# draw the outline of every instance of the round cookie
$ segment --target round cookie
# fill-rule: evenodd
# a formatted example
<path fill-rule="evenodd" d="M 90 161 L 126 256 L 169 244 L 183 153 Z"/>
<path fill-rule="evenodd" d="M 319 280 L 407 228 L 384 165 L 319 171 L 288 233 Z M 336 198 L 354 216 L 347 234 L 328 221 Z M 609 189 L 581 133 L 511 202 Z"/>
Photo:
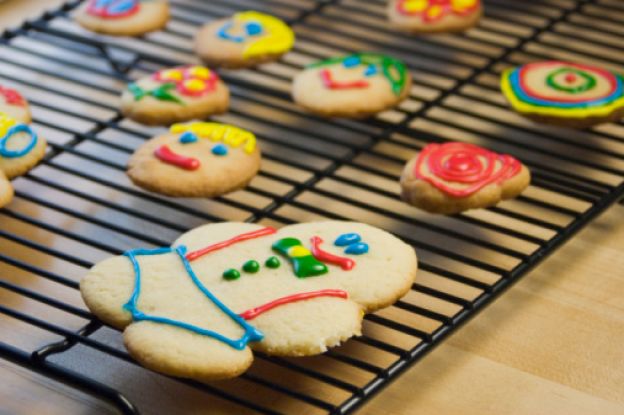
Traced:
<path fill-rule="evenodd" d="M 86 29 L 99 33 L 117 36 L 140 36 L 146 33 L 161 29 L 166 26 L 169 16 L 169 6 L 167 0 L 88 0 L 81 8 L 76 15 L 76 21 Z"/>
<path fill-rule="evenodd" d="M 624 115 L 624 77 L 620 75 L 595 66 L 559 61 L 542 61 L 528 64 L 504 71 L 501 80 L 501 88 L 504 95 L 517 112 L 535 121 L 574 128 L 586 128 L 601 123 L 621 120 Z"/>
<path fill-rule="evenodd" d="M 390 23 L 397 29 L 409 32 L 416 33 L 459 32 L 477 25 L 482 14 L 482 5 L 480 0 L 389 0 L 387 10 Z"/>
<path fill-rule="evenodd" d="M 373 53 L 358 53 L 350 55 L 328 59 L 311 65 L 295 76 L 293 80 L 292 95 L 295 102 L 302 107 L 317 114 L 328 117 L 332 116 L 358 118 L 369 116 L 390 108 L 396 105 L 410 94 L 411 82 L 411 77 L 406 67 L 401 61 L 384 55 Z"/>
<path fill-rule="evenodd" d="M 276 60 L 292 48 L 296 39 L 292 29 L 281 20 L 273 16 L 254 11 L 246 11 L 235 14 L 228 18 L 221 19 L 205 24 L 198 32 L 195 39 L 195 51 L 204 62 L 212 67 L 242 68 L 255 66 L 262 63 Z"/>
<path fill-rule="evenodd" d="M 402 199 L 408 203 L 433 213 L 452 214 L 471 209 L 492 206 L 503 200 L 517 197 L 530 184 L 530 171 L 512 156 L 498 154 L 472 144 L 455 142 L 440 144 L 429 144 L 415 157 L 407 163 L 401 177 Z"/>
<path fill-rule="evenodd" d="M 27 100 L 16 90 L 8 87 L 0 86 L 0 112 L 6 114 L 18 122 L 27 124 L 31 122 L 31 112 Z"/>
<path fill-rule="evenodd" d="M 182 235 L 171 248 L 137 249 L 96 264 L 80 282 L 81 294 L 88 308 L 101 320 L 123 330 L 124 343 L 130 354 L 142 364 L 153 370 L 177 376 L 206 380 L 233 377 L 247 369 L 254 359 L 250 349 L 281 356 L 305 356 L 319 354 L 361 332 L 363 315 L 391 305 L 411 289 L 417 270 L 417 259 L 413 248 L 387 232 L 362 223 L 329 221 L 298 224 L 276 229 L 255 224 L 229 222 L 204 225 Z"/>
<path fill-rule="evenodd" d="M 121 98 L 121 108 L 124 115 L 138 122 L 149 125 L 170 125 L 176 122 L 188 121 L 194 119 L 204 119 L 211 115 L 225 112 L 229 105 L 229 90 L 224 82 L 220 80 L 216 72 L 202 66 L 183 66 L 159 71 L 148 77 L 142 78 L 128 85 Z"/>
<path fill-rule="evenodd" d="M 175 124 L 170 129 L 170 133 L 153 138 L 138 148 L 129 160 L 127 174 L 135 184 L 148 190 L 171 196 L 186 197 L 214 197 L 240 189 L 246 186 L 259 170 L 261 155 L 254 134 L 233 126 L 217 123 L 196 122 L 185 124 Z"/>
<path fill-rule="evenodd" d="M 37 164 L 44 157 L 46 146 L 45 140 L 34 132 L 31 127 L 26 124 L 20 122 L 6 113 L 0 112 L 0 208 L 11 201 L 13 194 L 13 190 L 9 180 L 25 173 Z"/>

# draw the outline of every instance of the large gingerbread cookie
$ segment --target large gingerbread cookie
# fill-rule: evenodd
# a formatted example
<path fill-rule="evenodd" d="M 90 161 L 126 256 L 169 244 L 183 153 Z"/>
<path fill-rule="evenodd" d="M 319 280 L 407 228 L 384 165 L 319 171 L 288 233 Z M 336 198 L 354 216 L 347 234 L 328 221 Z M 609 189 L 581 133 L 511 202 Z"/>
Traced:
<path fill-rule="evenodd" d="M 123 330 L 124 343 L 132 356 L 148 368 L 171 375 L 206 380 L 237 376 L 248 368 L 253 359 L 251 348 L 275 355 L 302 356 L 319 354 L 360 333 L 363 314 L 391 305 L 411 288 L 417 269 L 417 260 L 413 249 L 389 233 L 365 224 L 349 222 L 317 222 L 287 226 L 279 230 L 249 223 L 223 223 L 206 225 L 190 231 L 177 240 L 171 248 L 139 249 L 105 260 L 94 266 L 80 284 L 81 293 L 89 309 L 104 322 Z"/>

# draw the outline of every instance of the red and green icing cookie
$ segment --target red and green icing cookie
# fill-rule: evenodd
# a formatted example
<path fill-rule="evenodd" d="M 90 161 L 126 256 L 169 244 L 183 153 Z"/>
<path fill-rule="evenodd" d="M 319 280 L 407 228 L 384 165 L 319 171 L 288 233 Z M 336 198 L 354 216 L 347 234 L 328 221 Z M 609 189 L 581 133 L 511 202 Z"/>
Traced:
<path fill-rule="evenodd" d="M 219 79 L 218 75 L 213 71 L 206 67 L 202 66 L 186 66 L 171 69 L 167 69 L 156 72 L 153 76 L 154 80 L 164 83 L 170 83 L 175 85 L 178 92 L 185 96 L 191 96 L 195 97 L 203 95 L 214 90 Z"/>
<path fill-rule="evenodd" d="M 420 16 L 423 22 L 430 23 L 438 22 L 446 16 L 451 15 L 465 16 L 477 11 L 480 5 L 480 0 L 398 0 L 396 4 L 396 9 L 401 14 L 409 16 Z"/>

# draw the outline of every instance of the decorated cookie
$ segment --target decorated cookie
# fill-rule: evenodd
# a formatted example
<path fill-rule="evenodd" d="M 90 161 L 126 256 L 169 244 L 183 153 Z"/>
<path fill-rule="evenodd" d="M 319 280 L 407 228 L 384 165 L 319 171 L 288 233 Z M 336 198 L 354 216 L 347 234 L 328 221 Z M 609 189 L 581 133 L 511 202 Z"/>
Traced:
<path fill-rule="evenodd" d="M 165 26 L 169 18 L 169 8 L 167 0 L 87 0 L 76 16 L 76 21 L 82 26 L 92 31 L 109 35 L 124 36 L 139 36 L 149 32 L 161 29 Z"/>
<path fill-rule="evenodd" d="M 123 330 L 124 343 L 131 355 L 142 364 L 153 370 L 177 376 L 206 380 L 237 376 L 248 368 L 253 358 L 250 348 L 273 355 L 302 356 L 319 354 L 361 332 L 362 315 L 393 304 L 411 288 L 418 267 L 414 249 L 387 232 L 364 224 L 351 222 L 317 222 L 287 226 L 279 230 L 254 224 L 229 222 L 201 226 L 183 235 L 170 248 L 136 249 L 103 261 L 93 267 L 80 284 L 81 294 L 89 309 L 104 322 Z"/>
<path fill-rule="evenodd" d="M 129 85 L 122 95 L 122 112 L 127 116 L 139 122 L 150 125 L 169 125 L 176 122 L 188 121 L 194 119 L 204 119 L 211 115 L 226 112 L 229 102 L 229 91 L 225 83 L 221 81 L 216 72 L 202 66 L 183 66 L 159 71 L 151 76 L 143 78 Z"/>
<path fill-rule="evenodd" d="M 16 90 L 6 87 L 0 85 L 0 112 L 5 114 L 12 118 L 17 122 L 27 124 L 31 122 L 31 115 L 28 103 L 24 97 Z"/>
<path fill-rule="evenodd" d="M 393 107 L 409 95 L 411 84 L 411 77 L 406 67 L 401 61 L 384 55 L 372 53 L 357 53 L 351 55 L 328 59 L 311 65 L 295 76 L 293 83 L 292 95 L 294 100 L 297 104 L 310 111 L 324 116 L 365 117 Z"/>
<path fill-rule="evenodd" d="M 504 95 L 516 111 L 536 121 L 578 128 L 584 128 L 604 122 L 616 121 L 624 117 L 624 99 L 623 76 L 594 66 L 555 61 L 547 61 L 527 64 L 504 72 L 502 76 L 501 85 Z"/>
<path fill-rule="evenodd" d="M 213 67 L 241 68 L 254 66 L 261 63 L 276 60 L 291 49 L 294 45 L 295 37 L 291 28 L 278 18 L 262 13 L 254 11 L 246 11 L 235 14 L 231 17 L 214 21 L 204 25 L 196 35 L 195 44 L 196 52 L 204 62 Z"/>
<path fill-rule="evenodd" d="M 135 184 L 146 189 L 171 196 L 190 197 L 214 197 L 245 187 L 258 171 L 260 163 L 260 151 L 256 143 L 256 138 L 252 133 L 230 125 L 208 122 L 194 122 L 185 124 L 174 124 L 170 129 L 170 133 L 153 138 L 137 149 L 130 159 L 128 165 L 128 175 Z"/>
<path fill-rule="evenodd" d="M 401 177 L 402 197 L 406 202 L 433 213 L 453 214 L 470 209 L 492 206 L 503 200 L 516 197 L 530 184 L 530 171 L 512 156 L 495 153 L 475 145 L 457 142 L 441 144 L 430 144 L 424 147 L 418 156 L 408 162 Z"/>
<path fill-rule="evenodd" d="M 391 24 L 398 29 L 411 32 L 418 33 L 453 32 L 468 30 L 477 24 L 482 14 L 481 0 L 390 0 L 388 4 L 388 14 Z"/>
<path fill-rule="evenodd" d="M 23 122 L 18 120 L 7 113 L 0 111 L 0 207 L 4 206 L 10 202 L 13 196 L 13 189 L 9 180 L 17 176 L 24 174 L 40 161 L 44 155 L 46 146 L 45 140 L 37 135 L 31 127 Z M 26 114 L 30 118 L 29 112 L 21 112 L 22 117 Z"/>

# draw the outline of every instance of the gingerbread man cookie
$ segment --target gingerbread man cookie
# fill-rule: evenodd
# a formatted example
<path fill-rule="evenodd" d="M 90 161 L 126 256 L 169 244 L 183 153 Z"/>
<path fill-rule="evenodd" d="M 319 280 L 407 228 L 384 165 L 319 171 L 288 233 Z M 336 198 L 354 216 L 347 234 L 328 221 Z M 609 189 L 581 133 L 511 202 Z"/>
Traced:
<path fill-rule="evenodd" d="M 119 36 L 139 36 L 149 32 L 161 29 L 166 25 L 169 18 L 169 6 L 167 0 L 88 0 L 76 15 L 76 21 L 82 26 L 89 30 L 100 33 Z"/>
<path fill-rule="evenodd" d="M 575 128 L 584 128 L 605 122 L 617 121 L 624 117 L 624 77 L 596 66 L 556 61 L 546 61 L 527 64 L 504 72 L 501 79 L 501 86 L 503 93 L 514 109 L 521 114 L 536 121 Z"/>
<path fill-rule="evenodd" d="M 406 67 L 401 61 L 384 55 L 373 53 L 357 53 L 350 55 L 328 59 L 311 65 L 295 76 L 293 82 L 292 93 L 294 101 L 303 108 L 320 115 L 330 117 L 334 116 L 343 117 L 359 118 L 369 116 L 397 105 L 401 101 L 408 96 L 411 86 L 411 77 Z"/>
<path fill-rule="evenodd" d="M 167 195 L 183 197 L 213 197 L 243 188 L 255 176 L 259 169 L 261 156 L 255 137 L 252 133 L 230 125 L 210 122 L 194 122 L 185 124 L 174 124 L 170 129 L 170 133 L 153 138 L 137 149 L 129 161 L 127 174 L 135 184 L 146 189 Z"/>
<path fill-rule="evenodd" d="M 513 198 L 520 194 L 530 183 L 530 174 L 528 169 L 513 157 L 492 152 L 476 145 L 457 142 L 450 142 L 442 144 L 429 144 L 414 158 L 408 162 L 401 177 L 402 197 L 406 202 L 433 213 L 453 214 L 470 209 L 492 206 L 502 200 Z"/>
<path fill-rule="evenodd" d="M 187 232 L 169 248 L 136 249 L 98 263 L 80 283 L 81 294 L 89 309 L 104 322 L 123 330 L 124 343 L 130 354 L 143 365 L 153 370 L 172 375 L 205 380 L 234 377 L 246 370 L 253 361 L 252 349 L 274 355 L 303 356 L 318 354 L 360 333 L 363 315 L 393 304 L 411 288 L 418 267 L 414 249 L 385 231 L 361 223 L 329 221 L 287 226 L 279 230 L 250 223 L 223 223 L 206 225 Z"/>
<path fill-rule="evenodd" d="M 138 122 L 149 125 L 163 125 L 168 126 L 172 123 L 206 118 L 211 115 L 225 112 L 229 104 L 229 89 L 220 79 L 216 72 L 205 67 L 196 65 L 171 68 L 159 71 L 148 77 L 142 78 L 129 85 L 122 95 L 121 102 L 122 112 L 128 117 Z"/>
<path fill-rule="evenodd" d="M 295 35 L 289 26 L 281 20 L 273 16 L 255 11 L 247 11 L 234 14 L 228 18 L 216 20 L 203 26 L 197 34 L 195 40 L 195 51 L 204 62 L 212 67 L 242 68 L 255 66 L 261 63 L 276 60 L 292 48 L 295 40 Z"/>
<path fill-rule="evenodd" d="M 410 32 L 418 33 L 455 32 L 467 30 L 477 24 L 482 14 L 481 0 L 390 0 L 388 4 L 388 16 L 392 25 L 398 29 Z"/>

